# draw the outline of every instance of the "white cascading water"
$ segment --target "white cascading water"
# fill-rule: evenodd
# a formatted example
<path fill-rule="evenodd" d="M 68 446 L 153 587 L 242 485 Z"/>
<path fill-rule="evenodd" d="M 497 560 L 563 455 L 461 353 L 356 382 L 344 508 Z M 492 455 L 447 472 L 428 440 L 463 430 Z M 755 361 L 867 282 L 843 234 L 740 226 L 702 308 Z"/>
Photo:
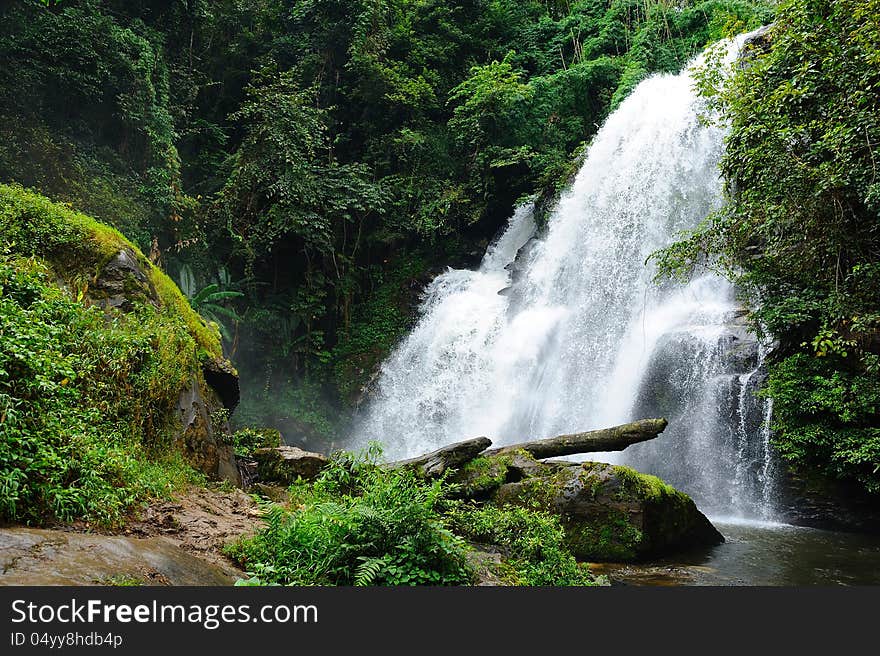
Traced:
<path fill-rule="evenodd" d="M 705 513 L 766 519 L 772 511 L 768 492 L 772 475 L 767 440 L 769 409 L 752 395 L 763 357 L 750 356 L 730 282 L 710 274 L 683 284 L 655 284 L 649 256 L 695 226 L 723 200 L 718 168 L 724 132 L 697 119 L 703 109 L 688 70 L 678 75 L 657 75 L 643 81 L 607 120 L 590 145 L 585 162 L 538 237 L 529 205 L 517 209 L 500 238 L 488 249 L 478 270 L 447 270 L 426 288 L 417 325 L 381 367 L 374 395 L 356 423 L 357 442 L 382 441 L 389 458 L 414 456 L 469 437 L 488 435 L 496 445 L 609 426 L 647 416 L 666 416 L 671 425 L 657 440 L 634 446 L 619 454 L 595 454 L 594 459 L 623 463 L 660 476 L 693 496 Z M 729 59 L 734 59 L 744 36 L 729 47 Z"/>

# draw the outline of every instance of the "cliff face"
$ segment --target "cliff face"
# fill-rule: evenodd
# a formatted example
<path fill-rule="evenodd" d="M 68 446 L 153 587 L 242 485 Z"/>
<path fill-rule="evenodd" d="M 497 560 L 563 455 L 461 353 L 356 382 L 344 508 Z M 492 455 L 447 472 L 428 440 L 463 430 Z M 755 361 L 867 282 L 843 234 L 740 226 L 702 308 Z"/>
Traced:
<path fill-rule="evenodd" d="M 204 477 L 240 482 L 232 447 L 224 439 L 229 414 L 238 402 L 238 375 L 224 356 L 217 327 L 200 318 L 175 284 L 119 232 L 21 187 L 0 185 L 0 426 L 0 468 L 10 484 L 0 491 L 0 520 L 79 519 L 114 522 L 138 500 L 167 491 L 185 479 Z"/>

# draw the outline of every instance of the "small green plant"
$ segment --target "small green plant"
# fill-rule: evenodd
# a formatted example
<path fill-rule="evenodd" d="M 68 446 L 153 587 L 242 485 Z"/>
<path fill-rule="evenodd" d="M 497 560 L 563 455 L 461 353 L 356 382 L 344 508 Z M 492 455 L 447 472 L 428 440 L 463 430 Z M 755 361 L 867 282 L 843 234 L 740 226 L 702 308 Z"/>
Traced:
<path fill-rule="evenodd" d="M 234 309 L 227 306 L 224 302 L 245 296 L 242 292 L 229 288 L 232 284 L 227 269 L 221 269 L 218 275 L 220 282 L 209 284 L 197 290 L 194 273 L 189 265 L 181 268 L 180 279 L 180 287 L 192 308 L 207 320 L 216 324 L 222 336 L 227 340 L 231 340 L 232 335 L 222 319 L 228 319 L 237 323 L 243 320 Z"/>
<path fill-rule="evenodd" d="M 245 457 L 251 456 L 255 450 L 262 448 L 272 448 L 280 446 L 282 442 L 280 433 L 277 429 L 265 428 L 260 429 L 248 427 L 245 427 L 235 432 L 231 437 L 231 443 L 237 455 Z"/>
<path fill-rule="evenodd" d="M 144 582 L 138 578 L 128 574 L 117 574 L 98 581 L 99 585 L 122 587 L 135 587 L 144 585 Z"/>

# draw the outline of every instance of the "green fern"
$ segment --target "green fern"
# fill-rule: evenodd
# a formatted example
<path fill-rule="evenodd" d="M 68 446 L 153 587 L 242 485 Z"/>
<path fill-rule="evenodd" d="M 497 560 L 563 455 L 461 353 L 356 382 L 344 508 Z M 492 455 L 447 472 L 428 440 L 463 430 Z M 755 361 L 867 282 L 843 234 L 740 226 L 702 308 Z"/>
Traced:
<path fill-rule="evenodd" d="M 385 565 L 384 558 L 374 557 L 361 557 L 362 562 L 357 568 L 354 581 L 354 586 L 363 587 L 373 585 Z"/>

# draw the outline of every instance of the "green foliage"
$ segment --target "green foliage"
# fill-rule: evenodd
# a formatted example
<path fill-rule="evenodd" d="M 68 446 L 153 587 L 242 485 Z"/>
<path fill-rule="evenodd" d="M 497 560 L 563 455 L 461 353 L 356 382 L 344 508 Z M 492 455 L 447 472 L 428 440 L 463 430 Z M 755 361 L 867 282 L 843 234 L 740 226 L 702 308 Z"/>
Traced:
<path fill-rule="evenodd" d="M 139 22 L 120 19 L 95 0 L 63 3 L 49 12 L 32 2 L 7 3 L 0 13 L 4 28 L 0 36 L 0 56 L 6 64 L 0 72 L 0 116 L 13 145 L 0 160 L 0 179 L 40 185 L 43 191 L 61 196 L 89 210 L 109 210 L 108 195 L 118 207 L 121 195 L 134 195 L 135 204 L 149 209 L 144 225 L 131 226 L 140 237 L 168 230 L 162 223 L 180 214 L 187 202 L 179 190 L 179 159 L 174 143 L 176 137 L 170 106 L 169 69 L 162 52 L 162 36 Z M 112 223 L 127 219 L 102 213 L 101 218 Z M 66 165 L 62 171 L 55 168 L 56 158 Z"/>
<path fill-rule="evenodd" d="M 134 504 L 150 496 L 165 494 L 189 481 L 199 479 L 169 442 L 179 426 L 176 404 L 181 389 L 190 384 L 204 357 L 219 354 L 219 340 L 190 308 L 176 286 L 117 231 L 20 187 L 0 185 L 0 237 L 5 246 L 0 258 L 0 452 L 2 467 L 0 490 L 0 519 L 23 521 L 82 518 L 104 524 L 117 523 Z M 135 302 L 129 312 L 103 311 L 93 303 L 89 288 L 100 269 L 121 249 L 128 249 L 145 269 L 159 304 Z"/>
<path fill-rule="evenodd" d="M 375 288 L 358 307 L 348 325 L 340 330 L 339 341 L 332 354 L 337 389 L 343 399 L 354 400 L 382 359 L 405 334 L 411 324 L 414 306 L 418 300 L 413 290 L 427 267 L 426 258 L 414 255 L 399 259 L 384 269 L 380 269 Z"/>
<path fill-rule="evenodd" d="M 164 426 L 156 422 L 169 407 L 168 393 L 180 377 L 187 350 L 194 355 L 194 344 L 180 325 L 176 330 L 165 321 L 146 315 L 106 322 L 102 312 L 70 299 L 51 283 L 46 270 L 37 260 L 17 260 L 5 254 L 0 261 L 0 429 L 0 519 L 28 521 L 82 518 L 104 524 L 116 523 L 140 499 L 165 494 L 194 478 L 179 456 L 164 453 Z M 165 347 L 155 351 L 160 334 Z"/>
<path fill-rule="evenodd" d="M 187 296 L 190 306 L 206 320 L 215 323 L 218 327 L 221 335 L 226 339 L 231 341 L 232 335 L 223 320 L 228 319 L 238 324 L 242 319 L 235 310 L 224 303 L 232 299 L 244 296 L 241 291 L 224 288 L 229 286 L 228 280 L 221 283 L 211 283 L 197 290 L 191 282 L 187 289 L 181 284 L 181 290 Z M 188 267 L 182 271 L 190 271 Z"/>
<path fill-rule="evenodd" d="M 86 294 L 91 280 L 106 264 L 122 250 L 129 250 L 146 272 L 150 283 L 166 313 L 182 319 L 197 342 L 202 354 L 212 357 L 222 357 L 222 350 L 216 329 L 206 324 L 191 307 L 180 290 L 166 274 L 147 260 L 134 244 L 116 230 L 64 205 L 52 202 L 45 197 L 17 186 L 0 184 L 0 233 L 13 252 L 25 256 L 39 257 L 51 267 L 55 275 L 76 292 Z"/>
<path fill-rule="evenodd" d="M 270 505 L 266 513 L 267 526 L 254 537 L 245 539 L 233 546 L 229 551 L 258 581 L 297 585 L 449 585 L 470 583 L 473 573 L 466 559 L 466 544 L 444 526 L 437 510 L 445 492 L 442 482 L 426 483 L 411 471 L 387 471 L 375 466 L 375 461 L 342 457 L 337 459 L 313 485 L 305 484 L 291 488 L 293 511 Z"/>
<path fill-rule="evenodd" d="M 499 508 L 492 506 L 477 507 L 462 504 L 451 515 L 451 524 L 454 531 L 477 543 L 498 546 L 506 559 L 500 572 L 509 584 L 536 586 L 595 585 L 599 583 L 590 573 L 586 565 L 577 562 L 565 544 L 565 533 L 557 516 L 545 512 L 518 507 Z"/>
<path fill-rule="evenodd" d="M 661 271 L 688 275 L 693 266 L 714 266 L 730 275 L 756 308 L 752 316 L 757 330 L 769 332 L 780 340 L 780 357 L 770 365 L 769 392 L 775 403 L 776 446 L 793 465 L 822 469 L 838 477 L 856 479 L 869 490 L 878 491 L 875 408 L 876 363 L 880 345 L 880 230 L 880 187 L 876 177 L 880 135 L 880 25 L 876 20 L 880 5 L 876 0 L 811 1 L 787 0 L 779 4 L 775 23 L 762 42 L 753 45 L 726 84 L 718 84 L 726 74 L 711 66 L 702 77 L 702 88 L 730 130 L 722 168 L 730 194 L 726 207 L 708 219 L 700 231 L 660 255 Z"/>
<path fill-rule="evenodd" d="M 880 376 L 877 371 L 864 371 L 854 367 L 841 355 L 822 358 L 800 352 L 783 360 L 774 366 L 765 391 L 773 399 L 774 425 L 782 434 L 776 443 L 780 455 L 799 468 L 827 473 L 833 477 L 858 481 L 870 492 L 880 493 L 880 431 L 876 419 L 880 406 Z"/>
<path fill-rule="evenodd" d="M 244 427 L 238 430 L 231 436 L 231 442 L 237 456 L 250 457 L 255 450 L 262 448 L 274 448 L 282 445 L 281 435 L 277 429 Z"/>
<path fill-rule="evenodd" d="M 228 553 L 247 569 L 249 578 L 240 585 L 456 585 L 472 583 L 475 575 L 467 541 L 502 552 L 503 561 L 490 573 L 509 585 L 594 585 L 603 582 L 592 577 L 586 565 L 577 563 L 565 544 L 565 534 L 557 517 L 548 513 L 521 508 L 476 507 L 472 502 L 448 501 L 452 488 L 443 480 L 427 481 L 418 473 L 409 469 L 389 470 L 376 465 L 382 451 L 374 444 L 363 454 L 338 452 L 316 482 L 291 486 L 289 508 L 273 505 L 266 506 L 266 527 L 255 536 L 241 540 L 228 548 Z"/>

